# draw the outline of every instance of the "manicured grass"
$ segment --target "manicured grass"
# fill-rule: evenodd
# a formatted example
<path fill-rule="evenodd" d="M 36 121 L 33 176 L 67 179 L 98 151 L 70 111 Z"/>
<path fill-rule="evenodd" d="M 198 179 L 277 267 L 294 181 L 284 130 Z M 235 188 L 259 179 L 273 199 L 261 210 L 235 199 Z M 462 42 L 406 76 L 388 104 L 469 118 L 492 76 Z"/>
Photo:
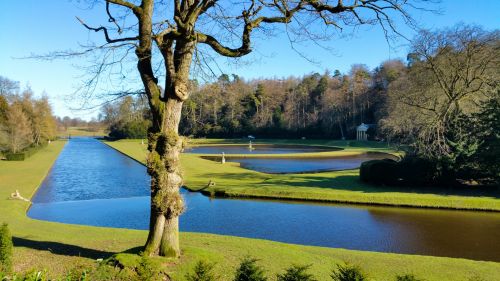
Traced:
<path fill-rule="evenodd" d="M 69 128 L 65 131 L 58 132 L 58 136 L 61 137 L 65 138 L 69 136 L 73 136 L 71 137 L 78 136 L 107 136 L 107 133 L 102 129 L 100 129 L 96 131 L 90 131 L 88 128 L 84 127 L 67 127 Z"/>
<path fill-rule="evenodd" d="M 185 273 L 191 269 L 197 260 L 206 259 L 217 262 L 216 270 L 221 280 L 231 280 L 235 268 L 240 260 L 246 255 L 255 256 L 273 281 L 275 274 L 292 264 L 312 264 L 311 271 L 320 280 L 329 280 L 330 270 L 335 263 L 345 261 L 360 265 L 370 276 L 373 280 L 394 280 L 395 274 L 411 272 L 426 280 L 466 280 L 470 277 L 477 275 L 487 280 L 499 280 L 500 263 L 475 261 L 460 259 L 356 251 L 340 249 L 294 245 L 262 240 L 194 233 L 181 233 L 181 240 L 183 255 L 178 262 L 162 258 L 175 280 L 182 280 Z M 17 189 L 25 197 L 32 195 L 41 182 L 65 144 L 58 140 L 25 161 L 19 162 L 0 161 L 0 222 L 8 222 L 15 241 L 14 262 L 16 271 L 24 271 L 34 268 L 47 269 L 55 275 L 60 274 L 77 265 L 92 266 L 97 258 L 105 258 L 115 253 L 138 248 L 144 243 L 148 232 L 143 231 L 72 225 L 34 220 L 27 217 L 25 212 L 29 206 L 28 202 L 7 199 L 9 195 Z"/>
<path fill-rule="evenodd" d="M 279 199 L 292 199 L 331 202 L 354 203 L 419 207 L 481 210 L 500 211 L 500 193 L 498 189 L 488 192 L 477 190 L 460 190 L 444 188 L 393 187 L 377 186 L 366 184 L 359 180 L 359 170 L 350 170 L 304 174 L 283 174 L 271 175 L 241 168 L 238 163 L 229 162 L 222 164 L 201 158 L 194 154 L 182 154 L 182 163 L 185 173 L 185 186 L 191 190 L 199 190 L 207 194 L 232 197 L 253 197 Z M 341 151 L 299 154 L 299 157 L 318 156 L 327 156 L 356 154 L 372 151 L 396 153 L 385 144 L 369 142 L 351 142 L 351 146 L 346 146 L 347 141 L 321 141 L 311 140 L 285 141 L 281 140 L 263 141 L 258 142 L 287 143 L 338 146 L 346 149 Z M 146 154 L 146 145 L 141 145 L 140 140 L 123 140 L 112 142 L 105 142 L 109 145 L 140 162 L 144 163 Z M 215 144 L 229 142 L 224 140 L 194 140 L 193 144 Z M 207 186 L 210 180 L 215 182 L 215 186 Z M 290 157 L 294 154 L 285 154 L 280 157 Z M 258 155 L 258 157 L 269 157 L 272 155 Z"/>

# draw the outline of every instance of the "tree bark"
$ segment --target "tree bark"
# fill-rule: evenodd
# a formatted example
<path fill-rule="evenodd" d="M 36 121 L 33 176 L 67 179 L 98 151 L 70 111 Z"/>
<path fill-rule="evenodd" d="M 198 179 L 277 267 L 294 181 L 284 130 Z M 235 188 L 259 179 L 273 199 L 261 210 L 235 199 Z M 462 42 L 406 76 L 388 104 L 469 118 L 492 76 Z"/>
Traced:
<path fill-rule="evenodd" d="M 144 83 L 147 89 L 149 84 L 151 90 L 149 96 L 154 121 L 148 135 L 148 147 L 149 153 L 147 161 L 148 172 L 151 177 L 151 209 L 150 230 L 143 254 L 151 256 L 156 255 L 171 257 L 180 257 L 178 216 L 184 211 L 183 199 L 179 191 L 183 182 L 180 163 L 180 154 L 184 144 L 178 133 L 183 103 L 188 97 L 188 85 L 189 71 L 195 42 L 185 41 L 177 41 L 173 57 L 167 54 L 172 50 L 161 50 L 166 54 L 164 57 L 167 65 L 172 65 L 174 73 L 167 77 L 165 84 L 165 91 L 162 98 L 159 92 L 159 87 L 155 83 Z M 152 80 L 143 78 L 143 82 Z M 150 71 L 150 63 L 147 70 Z"/>
<path fill-rule="evenodd" d="M 180 253 L 178 233 L 179 234 L 178 218 L 184 209 L 183 201 L 179 191 L 182 184 L 182 177 L 180 163 L 180 155 L 182 148 L 182 140 L 178 134 L 178 130 L 182 106 L 183 101 L 173 98 L 168 98 L 163 112 L 163 120 L 162 125 L 159 131 L 155 131 L 151 130 L 149 134 L 149 152 L 147 164 L 149 173 L 151 177 L 151 213 L 149 233 L 148 239 L 145 246 L 144 254 L 149 256 L 156 255 L 172 257 L 179 257 Z"/>

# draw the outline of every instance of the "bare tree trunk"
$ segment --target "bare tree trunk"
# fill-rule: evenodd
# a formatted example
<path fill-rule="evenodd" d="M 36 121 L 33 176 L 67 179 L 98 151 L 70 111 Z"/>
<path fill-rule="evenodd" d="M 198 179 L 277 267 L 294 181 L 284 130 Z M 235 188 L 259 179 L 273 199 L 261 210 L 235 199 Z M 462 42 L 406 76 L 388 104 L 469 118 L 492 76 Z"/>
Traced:
<path fill-rule="evenodd" d="M 179 216 L 172 216 L 171 218 L 167 218 L 165 224 L 161 241 L 160 250 L 161 255 L 164 256 L 176 257 L 180 256 L 179 239 Z"/>
<path fill-rule="evenodd" d="M 165 109 L 163 113 L 163 121 L 159 132 L 150 131 L 149 136 L 149 154 L 147 164 L 148 168 L 148 172 L 151 176 L 151 207 L 150 230 L 144 253 L 147 255 L 154 255 L 158 254 L 162 256 L 176 257 L 180 256 L 179 240 L 178 217 L 182 212 L 184 208 L 182 198 L 179 192 L 182 182 L 182 178 L 180 164 L 180 155 L 182 148 L 182 140 L 178 134 L 178 130 L 183 102 L 174 98 L 169 98 L 165 104 Z"/>
<path fill-rule="evenodd" d="M 175 75 L 171 74 L 167 78 L 165 84 L 165 91 L 162 98 L 155 79 L 147 79 L 153 76 L 149 61 L 145 72 L 141 72 L 144 84 L 150 93 L 150 105 L 152 109 L 153 123 L 148 135 L 148 147 L 149 153 L 147 161 L 148 172 L 151 177 L 151 209 L 150 230 L 144 251 L 145 255 L 157 255 L 171 257 L 180 257 L 178 216 L 184 211 L 183 199 L 179 191 L 182 184 L 182 176 L 180 162 L 180 154 L 182 150 L 183 142 L 178 132 L 181 117 L 183 101 L 188 97 L 188 87 L 189 71 L 195 42 L 185 41 L 177 41 L 174 51 L 167 47 L 164 58 L 171 72 L 175 71 Z M 141 59 L 138 67 L 141 69 Z M 150 60 L 147 56 L 144 60 Z"/>

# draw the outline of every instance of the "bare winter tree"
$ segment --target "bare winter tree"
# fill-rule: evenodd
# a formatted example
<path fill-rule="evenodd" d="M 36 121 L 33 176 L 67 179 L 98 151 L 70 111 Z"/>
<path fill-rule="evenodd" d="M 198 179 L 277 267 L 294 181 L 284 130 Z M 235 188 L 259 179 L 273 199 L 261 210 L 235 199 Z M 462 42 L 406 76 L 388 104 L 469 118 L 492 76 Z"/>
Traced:
<path fill-rule="evenodd" d="M 460 24 L 452 28 L 434 31 L 422 30 L 412 43 L 412 52 L 409 57 L 411 64 L 407 74 L 403 75 L 392 84 L 389 91 L 389 104 L 391 108 L 387 117 L 381 123 L 393 136 L 404 136 L 405 140 L 414 144 L 416 150 L 421 154 L 431 158 L 450 157 L 453 153 L 452 144 L 457 141 L 450 138 L 450 134 L 457 117 L 461 115 L 469 116 L 480 111 L 484 101 L 489 99 L 496 92 L 500 70 L 500 34 L 499 30 L 487 31 L 479 27 Z"/>
<path fill-rule="evenodd" d="M 183 143 L 178 133 L 182 106 L 189 97 L 188 84 L 193 62 L 202 63 L 210 54 L 202 51 L 207 51 L 223 57 L 239 58 L 252 52 L 252 39 L 256 34 L 270 35 L 277 24 L 282 24 L 289 37 L 295 40 L 324 38 L 328 31 L 336 31 L 360 25 L 380 25 L 387 36 L 398 34 L 394 19 L 398 17 L 406 24 L 413 24 L 407 10 L 415 8 L 410 0 L 354 0 L 348 1 L 336 0 L 246 0 L 238 1 L 192 0 L 156 1 L 152 0 L 105 0 L 105 11 L 109 19 L 108 25 L 94 27 L 79 19 L 87 29 L 104 34 L 104 45 L 95 45 L 81 53 L 87 53 L 93 50 L 112 50 L 113 54 L 120 48 L 124 54 L 135 52 L 137 67 L 151 111 L 152 125 L 149 130 L 147 166 L 151 179 L 151 213 L 149 234 L 144 251 L 145 255 L 179 256 L 178 219 L 184 208 L 182 197 L 178 192 L 183 180 L 179 161 Z M 99 64 L 94 70 L 98 75 L 103 68 L 124 59 L 108 56 L 115 58 L 113 62 Z M 159 68 L 163 69 L 164 82 L 160 84 L 156 61 L 161 61 Z"/>
<path fill-rule="evenodd" d="M 25 113 L 23 111 L 21 104 L 17 103 L 9 108 L 6 115 L 5 126 L 5 130 L 1 130 L 6 134 L 7 140 L 7 146 L 9 150 L 13 153 L 17 153 L 28 146 L 32 143 L 32 133 L 29 120 Z"/>

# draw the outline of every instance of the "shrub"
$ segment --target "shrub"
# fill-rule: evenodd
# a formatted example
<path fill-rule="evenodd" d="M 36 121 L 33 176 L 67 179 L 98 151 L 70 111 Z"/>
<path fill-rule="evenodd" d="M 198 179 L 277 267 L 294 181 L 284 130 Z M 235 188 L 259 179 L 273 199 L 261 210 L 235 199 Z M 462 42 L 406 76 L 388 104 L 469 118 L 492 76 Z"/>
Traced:
<path fill-rule="evenodd" d="M 13 272 L 12 271 L 12 266 L 13 246 L 12 237 L 10 232 L 6 223 L 4 223 L 0 228 L 0 272 L 9 273 Z"/>
<path fill-rule="evenodd" d="M 142 257 L 139 263 L 136 268 L 136 271 L 139 278 L 139 280 L 148 281 L 162 280 L 163 275 L 164 275 L 161 267 L 161 263 L 155 261 L 150 258 L 146 257 Z"/>
<path fill-rule="evenodd" d="M 302 266 L 296 265 L 292 265 L 290 268 L 286 269 L 286 272 L 282 274 L 278 274 L 277 276 L 277 280 L 280 281 L 316 281 L 316 280 L 313 275 L 310 274 L 306 272 L 309 269 L 310 265 Z"/>
<path fill-rule="evenodd" d="M 65 277 L 65 280 L 70 281 L 83 281 L 87 280 L 88 274 L 90 270 L 82 266 L 76 266 L 76 267 L 69 270 Z"/>
<path fill-rule="evenodd" d="M 141 119 L 139 120 L 132 120 L 125 123 L 120 122 L 111 125 L 109 129 L 109 136 L 114 139 L 122 139 L 147 138 L 147 131 L 150 126 L 150 121 Z"/>
<path fill-rule="evenodd" d="M 37 146 L 33 146 L 29 147 L 22 151 L 17 153 L 6 153 L 6 160 L 9 161 L 23 161 L 36 153 L 41 149 L 47 146 L 47 143 L 43 143 Z"/>
<path fill-rule="evenodd" d="M 380 160 L 373 160 L 367 161 L 362 163 L 360 169 L 360 179 L 365 182 L 369 183 L 378 184 L 393 185 L 398 183 L 399 179 L 399 169 L 398 162 L 390 159 L 382 159 Z"/>
<path fill-rule="evenodd" d="M 396 281 L 423 281 L 423 279 L 419 279 L 412 274 L 407 274 L 403 275 L 400 275 L 396 276 Z"/>
<path fill-rule="evenodd" d="M 264 272 L 256 263 L 257 259 L 256 259 L 249 257 L 245 257 L 241 262 L 239 267 L 236 271 L 234 281 L 266 281 L 267 279 L 264 274 Z"/>
<path fill-rule="evenodd" d="M 336 269 L 332 270 L 331 278 L 335 281 L 363 281 L 367 280 L 366 276 L 364 274 L 358 266 L 350 265 L 349 264 L 343 265 L 338 264 Z"/>
<path fill-rule="evenodd" d="M 375 184 L 417 186 L 429 185 L 437 183 L 437 166 L 433 161 L 414 156 L 407 156 L 398 162 L 390 159 L 374 160 L 367 161 L 362 163 L 360 169 L 360 179 L 365 182 Z"/>
<path fill-rule="evenodd" d="M 429 160 L 414 156 L 406 156 L 398 163 L 400 176 L 406 185 L 426 185 L 430 184 L 434 181 L 437 168 L 435 164 Z"/>
<path fill-rule="evenodd" d="M 80 281 L 93 280 L 125 280 L 130 281 L 141 280 L 138 275 L 136 271 L 129 267 L 123 268 L 112 266 L 105 263 L 101 263 L 94 269 L 86 273 L 85 278 L 80 280 L 78 279 L 75 280 L 71 279 L 71 281 L 76 281 L 76 280 Z"/>
<path fill-rule="evenodd" d="M 194 268 L 194 272 L 191 274 L 186 274 L 185 278 L 189 281 L 211 281 L 216 280 L 215 276 L 213 272 L 214 264 L 201 260 L 196 263 L 196 264 Z"/>
<path fill-rule="evenodd" d="M 138 280 L 142 281 L 155 280 L 168 280 L 168 276 L 163 267 L 163 261 L 159 258 L 141 256 L 131 253 L 118 253 L 100 263 L 98 267 L 87 274 L 89 280 Z"/>
<path fill-rule="evenodd" d="M 48 272 L 45 270 L 40 271 L 38 270 L 33 270 L 23 275 L 25 276 L 19 279 L 25 281 L 46 281 L 50 280 L 48 276 Z M 13 280 L 18 280 L 15 275 L 15 278 L 14 276 Z"/>
<path fill-rule="evenodd" d="M 19 153 L 7 153 L 6 156 L 6 160 L 9 161 L 24 161 L 26 157 L 25 153 L 21 152 Z"/>

